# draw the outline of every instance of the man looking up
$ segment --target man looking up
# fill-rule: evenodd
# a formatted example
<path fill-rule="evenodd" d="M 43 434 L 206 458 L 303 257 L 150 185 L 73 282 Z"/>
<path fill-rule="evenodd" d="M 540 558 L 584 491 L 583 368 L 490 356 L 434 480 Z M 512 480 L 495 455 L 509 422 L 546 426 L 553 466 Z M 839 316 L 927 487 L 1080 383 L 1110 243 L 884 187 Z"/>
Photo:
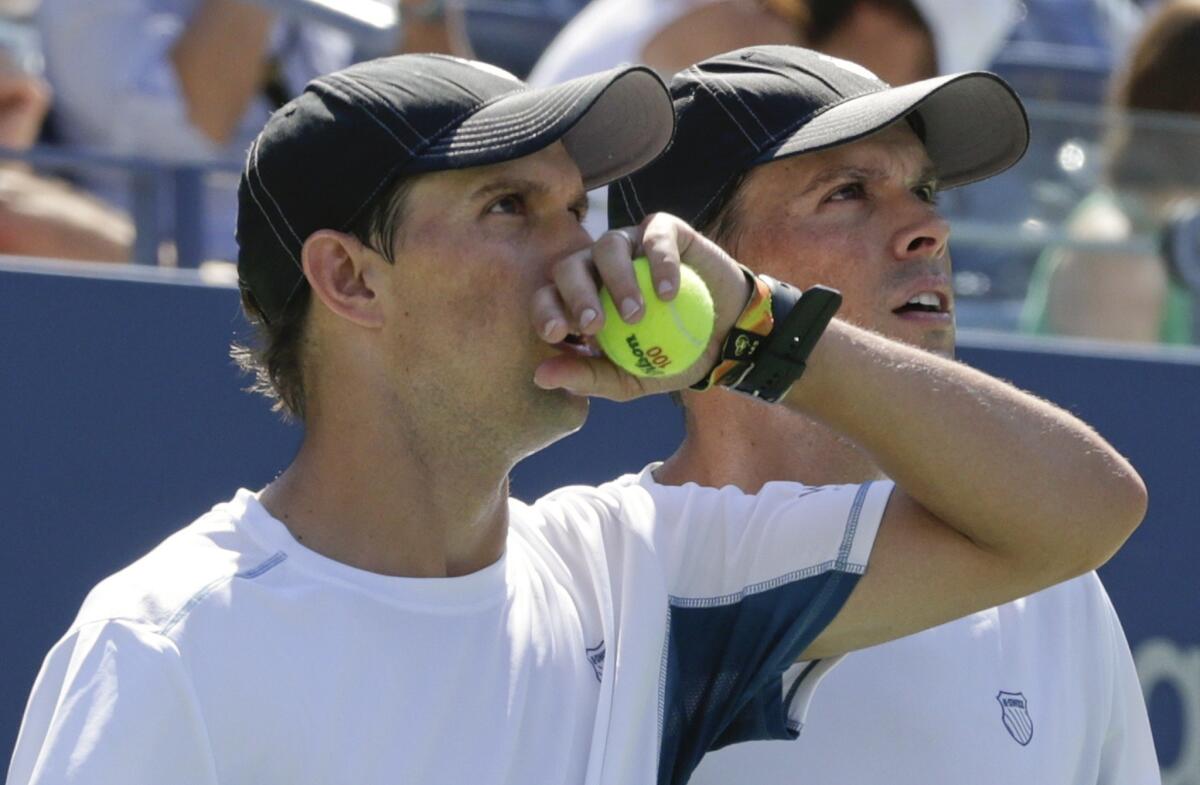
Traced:
<path fill-rule="evenodd" d="M 937 191 L 994 174 L 1013 161 L 988 156 L 1004 138 L 1023 134 L 1022 118 L 995 116 L 987 97 L 1000 83 L 984 74 L 958 74 L 891 90 L 858 66 L 800 49 L 758 47 L 715 57 L 679 73 L 671 83 L 678 123 L 675 143 L 663 157 L 610 189 L 614 225 L 640 220 L 644 212 L 666 210 L 690 221 L 754 271 L 806 286 L 823 282 L 843 292 L 842 317 L 860 326 L 950 359 L 956 344 L 948 226 L 936 210 Z M 815 720 L 795 745 L 746 744 L 709 757 L 694 783 L 912 783 L 1158 783 L 1159 777 L 1144 702 L 1120 624 L 1095 573 L 856 655 L 830 673 L 813 705 Z M 687 436 L 679 451 L 653 473 L 659 484 L 733 485 L 752 494 L 774 480 L 819 486 L 880 480 L 890 471 L 868 448 L 816 419 L 735 396 L 685 393 Z M 946 555 L 931 541 L 891 576 L 901 585 L 930 584 L 930 593 L 963 591 L 931 562 Z M 943 439 L 915 431 L 911 437 L 923 451 L 942 453 L 977 429 L 971 424 Z M 1046 468 L 1035 443 L 1009 454 L 1007 461 Z M 1023 502 L 1014 496 L 1003 502 L 1016 515 Z M 865 581 L 851 602 L 868 601 Z M 874 101 L 876 114 L 855 107 Z"/>
<path fill-rule="evenodd" d="M 794 289 L 745 275 L 726 253 L 665 214 L 592 242 L 581 225 L 586 189 L 631 172 L 664 149 L 674 118 L 664 85 L 645 68 L 618 69 L 538 91 L 489 66 L 438 56 L 406 56 L 366 63 L 319 78 L 270 120 L 249 151 L 239 195 L 239 270 L 245 308 L 264 331 L 264 347 L 251 360 L 305 431 L 295 460 L 260 493 L 244 490 L 96 588 L 44 665 L 26 713 L 8 781 L 163 783 L 684 783 L 704 751 L 720 743 L 794 736 L 819 674 L 842 653 L 967 613 L 1086 571 L 1108 558 L 1141 520 L 1146 500 L 1140 477 L 1110 446 L 1077 419 L 996 380 L 838 321 L 826 324 L 837 298 L 817 288 L 793 303 Z M 742 390 L 826 420 L 871 451 L 897 480 L 814 490 L 783 482 L 751 496 L 734 489 L 647 487 L 632 475 L 596 488 L 564 488 L 528 506 L 508 498 L 508 473 L 517 460 L 580 426 L 591 394 L 625 398 L 679 389 L 708 375 L 735 324 L 752 317 L 763 348 L 787 351 L 778 363 L 756 353 L 721 365 L 756 364 L 738 382 Z M 641 314 L 631 255 L 650 256 L 657 291 L 675 291 L 682 259 L 704 276 L 715 300 L 715 337 L 703 360 L 679 377 L 641 381 L 578 349 L 602 324 L 597 285 L 607 285 L 630 320 Z M 914 583 L 902 567 L 919 551 L 939 581 Z M 1046 467 L 1010 459 L 1035 442 Z M 1011 95 L 995 94 L 1000 114 L 1020 111 Z M 791 344 L 799 337 L 811 354 L 806 372 Z"/>

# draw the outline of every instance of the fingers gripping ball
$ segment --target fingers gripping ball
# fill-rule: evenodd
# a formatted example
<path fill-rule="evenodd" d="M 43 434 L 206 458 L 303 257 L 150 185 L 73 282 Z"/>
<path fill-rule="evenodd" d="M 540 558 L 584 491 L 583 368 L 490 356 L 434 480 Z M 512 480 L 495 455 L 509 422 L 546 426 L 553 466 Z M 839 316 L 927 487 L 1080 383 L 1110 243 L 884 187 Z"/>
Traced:
<path fill-rule="evenodd" d="M 612 362 L 632 374 L 645 377 L 663 377 L 683 372 L 699 359 L 707 346 L 714 327 L 714 308 L 710 293 L 701 278 L 687 265 L 680 266 L 680 286 L 676 297 L 668 302 L 660 300 L 653 286 L 648 259 L 641 257 L 634 261 L 636 277 L 645 305 L 643 318 L 632 326 L 623 321 L 607 289 L 602 289 L 600 295 L 605 314 L 604 327 L 595 335 L 602 350 Z"/>

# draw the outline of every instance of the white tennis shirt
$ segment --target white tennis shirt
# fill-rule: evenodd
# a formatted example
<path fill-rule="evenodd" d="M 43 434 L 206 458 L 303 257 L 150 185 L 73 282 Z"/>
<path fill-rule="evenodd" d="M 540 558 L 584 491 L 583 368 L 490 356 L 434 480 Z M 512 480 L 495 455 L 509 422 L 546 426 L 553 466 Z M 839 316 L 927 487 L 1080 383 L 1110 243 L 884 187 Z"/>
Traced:
<path fill-rule="evenodd" d="M 529 506 L 513 500 L 506 553 L 498 562 L 472 575 L 445 579 L 399 578 L 364 572 L 305 549 L 244 490 L 92 590 L 71 629 L 50 652 L 34 685 L 8 775 L 7 785 L 118 782 L 134 785 L 354 783 L 360 785 L 496 783 L 619 785 L 684 782 L 705 748 L 739 739 L 795 736 L 819 676 L 833 663 L 795 664 L 796 657 L 836 614 L 864 569 L 892 484 L 811 488 L 774 482 L 754 496 L 726 489 L 656 486 L 645 472 L 596 488 L 565 488 Z"/>
<path fill-rule="evenodd" d="M 1096 574 L 1091 573 L 1016 601 L 901 639 L 851 654 L 824 681 L 810 708 L 816 720 L 795 743 L 760 742 L 738 745 L 709 754 L 692 779 L 692 785 L 928 785 L 936 783 L 1071 785 L 1159 785 L 1161 779 L 1143 697 L 1130 651 L 1116 614 Z"/>

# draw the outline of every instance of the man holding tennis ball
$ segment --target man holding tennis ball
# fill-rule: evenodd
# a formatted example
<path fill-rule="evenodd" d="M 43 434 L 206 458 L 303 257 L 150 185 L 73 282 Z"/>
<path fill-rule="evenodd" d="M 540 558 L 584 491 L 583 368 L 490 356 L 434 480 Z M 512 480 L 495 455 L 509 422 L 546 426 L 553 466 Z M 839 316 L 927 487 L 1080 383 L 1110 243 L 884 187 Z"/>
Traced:
<path fill-rule="evenodd" d="M 588 189 L 634 171 L 664 150 L 674 126 L 669 96 L 652 72 L 632 66 L 537 90 L 488 65 L 439 56 L 408 55 L 360 64 L 318 79 L 269 121 L 249 152 L 239 193 L 239 272 L 244 305 L 264 343 L 248 357 L 268 390 L 304 425 L 296 459 L 266 488 L 239 492 L 94 589 L 44 664 L 27 709 L 7 783 L 263 784 L 684 783 L 705 751 L 737 741 L 795 736 L 819 677 L 846 651 L 912 631 L 1083 572 L 1108 558 L 1144 515 L 1145 493 L 1137 473 L 1079 420 L 991 378 L 831 319 L 839 296 L 755 276 L 678 219 L 661 214 L 592 242 L 581 224 Z M 822 419 L 874 452 L 897 481 L 817 488 L 777 482 L 753 494 L 698 486 L 650 488 L 634 475 L 595 487 L 566 487 L 528 505 L 508 497 L 508 472 L 518 460 L 581 426 L 591 394 L 626 399 L 689 384 L 774 402 Z M 607 323 L 599 287 L 607 288 L 622 321 L 634 325 L 681 292 L 681 261 L 705 280 L 713 302 L 712 336 L 698 360 L 673 375 L 634 376 L 589 349 Z M 930 580 L 912 583 L 896 567 L 920 542 Z M 651 296 L 639 288 L 632 259 L 647 256 Z M 657 330 L 648 347 L 677 351 Z M 703 306 L 677 308 L 684 327 Z M 756 433 L 735 432 L 730 443 L 754 443 Z M 1033 443 L 1038 460 L 1012 461 Z M 956 592 L 969 573 L 976 592 Z"/>

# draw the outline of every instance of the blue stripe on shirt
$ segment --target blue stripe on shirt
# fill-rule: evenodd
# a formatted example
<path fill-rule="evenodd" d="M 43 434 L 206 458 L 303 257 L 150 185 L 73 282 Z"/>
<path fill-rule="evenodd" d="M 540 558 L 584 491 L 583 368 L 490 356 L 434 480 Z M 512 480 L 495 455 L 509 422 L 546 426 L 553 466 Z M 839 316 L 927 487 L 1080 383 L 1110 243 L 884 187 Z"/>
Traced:
<path fill-rule="evenodd" d="M 781 676 L 841 610 L 865 567 L 847 562 L 869 483 L 861 487 L 851 508 L 837 560 L 816 565 L 720 597 L 670 598 L 666 640 L 660 675 L 659 714 L 660 746 L 658 785 L 684 784 L 706 752 L 737 742 L 762 739 L 794 739 L 798 732 L 788 724 L 788 706 L 782 693 Z"/>

